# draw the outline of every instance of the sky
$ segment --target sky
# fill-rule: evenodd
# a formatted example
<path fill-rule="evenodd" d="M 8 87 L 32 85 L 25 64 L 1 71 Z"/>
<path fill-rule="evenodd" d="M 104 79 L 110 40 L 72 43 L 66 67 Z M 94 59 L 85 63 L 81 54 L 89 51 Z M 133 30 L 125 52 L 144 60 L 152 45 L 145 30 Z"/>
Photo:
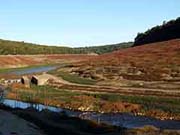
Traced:
<path fill-rule="evenodd" d="M 131 41 L 133 41 L 136 36 L 138 32 L 143 32 L 152 27 L 163 23 L 163 21 L 166 21 L 180 17 L 180 0 L 1 0 L 0 7 L 0 39 L 5 39 L 35 43 L 39 44 L 52 45 L 75 47 L 101 45 L 117 43 Z"/>

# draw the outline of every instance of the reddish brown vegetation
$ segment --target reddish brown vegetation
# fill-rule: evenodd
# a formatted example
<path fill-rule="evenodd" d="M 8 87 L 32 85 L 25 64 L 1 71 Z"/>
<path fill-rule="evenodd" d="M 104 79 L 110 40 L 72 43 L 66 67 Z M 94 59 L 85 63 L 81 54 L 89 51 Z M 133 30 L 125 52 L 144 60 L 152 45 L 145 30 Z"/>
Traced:
<path fill-rule="evenodd" d="M 111 75 L 109 76 L 115 75 L 119 75 L 126 79 L 137 80 L 160 80 L 163 78 L 162 76 L 167 74 L 171 76 L 175 71 L 176 73 L 174 74 L 178 75 L 180 71 L 179 72 L 180 60 L 180 39 L 174 39 L 176 40 L 171 40 L 163 42 L 149 44 L 141 46 L 124 49 L 107 54 L 101 55 L 97 58 L 89 61 L 85 63 L 80 63 L 81 67 L 78 72 L 83 70 L 87 65 L 89 66 L 89 70 L 96 70 L 102 68 L 103 72 L 102 70 L 103 74 Z M 115 68 L 114 73 L 110 69 Z M 116 69 L 121 72 L 115 72 Z"/>
<path fill-rule="evenodd" d="M 140 105 L 136 104 L 129 103 L 123 102 L 110 102 L 104 101 L 100 103 L 100 110 L 106 110 L 106 112 L 129 112 L 136 113 L 140 111 L 141 107 Z"/>
<path fill-rule="evenodd" d="M 155 110 L 150 110 L 145 113 L 146 116 L 154 117 L 159 119 L 164 120 L 168 118 L 169 119 L 173 119 L 175 116 L 177 120 L 180 120 L 180 115 L 174 115 L 174 114 L 169 112 L 165 112 L 161 110 L 153 109 Z"/>

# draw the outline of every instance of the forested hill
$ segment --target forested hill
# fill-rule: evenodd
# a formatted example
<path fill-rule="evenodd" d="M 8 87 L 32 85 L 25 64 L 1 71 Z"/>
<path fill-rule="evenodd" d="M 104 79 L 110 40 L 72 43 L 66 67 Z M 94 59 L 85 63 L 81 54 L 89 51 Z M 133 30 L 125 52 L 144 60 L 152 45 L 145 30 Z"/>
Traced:
<path fill-rule="evenodd" d="M 125 42 L 121 43 L 109 45 L 97 46 L 84 47 L 78 48 L 76 48 L 74 49 L 81 50 L 85 51 L 85 53 L 89 53 L 93 52 L 94 53 L 100 54 L 116 51 L 117 50 L 131 47 L 133 44 L 133 42 Z"/>
<path fill-rule="evenodd" d="M 135 39 L 134 46 L 142 45 L 144 44 L 158 42 L 162 41 L 166 41 L 172 39 L 180 38 L 180 17 L 175 20 L 172 20 L 166 23 L 167 22 L 162 23 L 164 24 L 159 26 L 154 27 L 151 29 L 150 29 L 143 33 L 139 33 Z"/>
<path fill-rule="evenodd" d="M 95 53 L 99 54 L 111 52 L 115 50 L 121 49 L 122 48 L 126 48 L 131 46 L 134 44 L 131 42 L 126 43 L 122 43 L 111 45 L 99 46 L 91 47 L 87 47 L 75 48 L 65 47 L 51 46 L 39 45 L 30 43 L 22 42 L 13 41 L 5 40 L 0 39 L 0 55 L 4 55 L 13 54 L 13 55 L 20 54 L 78 54 Z"/>

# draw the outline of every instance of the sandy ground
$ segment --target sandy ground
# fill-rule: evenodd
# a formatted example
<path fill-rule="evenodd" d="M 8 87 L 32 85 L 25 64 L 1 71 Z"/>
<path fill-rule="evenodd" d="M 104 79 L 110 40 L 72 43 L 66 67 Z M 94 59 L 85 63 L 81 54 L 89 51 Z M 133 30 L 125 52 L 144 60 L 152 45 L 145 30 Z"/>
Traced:
<path fill-rule="evenodd" d="M 15 115 L 11 113 L 1 110 L 0 111 L 0 135 L 44 135 L 40 129 L 38 127 L 31 123 L 22 119 Z"/>

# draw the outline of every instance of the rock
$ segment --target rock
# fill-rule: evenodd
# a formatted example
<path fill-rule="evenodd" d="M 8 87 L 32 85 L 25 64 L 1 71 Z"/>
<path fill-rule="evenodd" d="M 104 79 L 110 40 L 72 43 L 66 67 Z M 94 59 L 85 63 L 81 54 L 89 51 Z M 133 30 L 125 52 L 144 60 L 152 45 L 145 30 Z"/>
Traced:
<path fill-rule="evenodd" d="M 165 80 L 170 80 L 174 78 L 169 74 L 164 74 L 166 73 L 162 74 L 161 75 L 162 79 Z"/>

